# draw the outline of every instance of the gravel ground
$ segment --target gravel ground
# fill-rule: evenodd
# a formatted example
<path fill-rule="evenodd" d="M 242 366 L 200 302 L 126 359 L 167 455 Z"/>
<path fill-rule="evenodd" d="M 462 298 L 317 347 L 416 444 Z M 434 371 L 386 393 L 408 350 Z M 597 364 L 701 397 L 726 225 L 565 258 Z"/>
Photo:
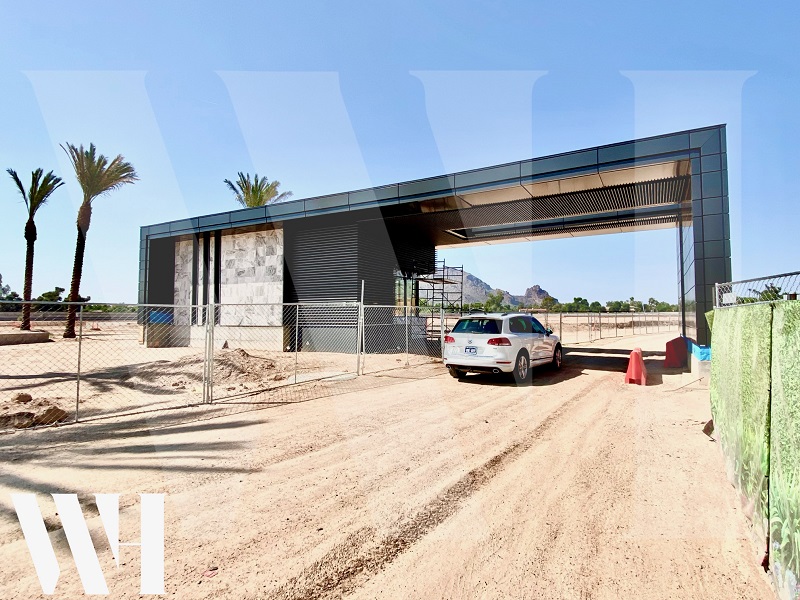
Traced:
<path fill-rule="evenodd" d="M 36 492 L 63 570 L 55 597 L 73 598 L 83 594 L 49 492 L 78 492 L 82 498 L 113 598 L 139 596 L 139 549 L 123 546 L 120 569 L 115 568 L 90 494 L 97 492 L 121 492 L 121 540 L 138 541 L 138 493 L 166 492 L 166 593 L 176 598 L 602 598 L 769 598 L 772 593 L 733 488 L 726 482 L 720 448 L 700 431 L 709 416 L 708 391 L 689 374 L 660 369 L 666 334 L 613 340 L 572 348 L 560 373 L 536 369 L 532 385 L 519 387 L 487 376 L 471 376 L 459 383 L 437 366 L 428 366 L 428 376 L 404 379 L 399 368 L 391 385 L 200 422 L 160 428 L 157 413 L 146 430 L 128 423 L 100 426 L 82 425 L 0 436 L 3 470 L 0 476 L 0 598 L 39 598 L 41 591 L 9 499 L 12 492 Z M 647 388 L 622 383 L 628 352 L 633 345 L 644 348 L 650 376 Z"/>

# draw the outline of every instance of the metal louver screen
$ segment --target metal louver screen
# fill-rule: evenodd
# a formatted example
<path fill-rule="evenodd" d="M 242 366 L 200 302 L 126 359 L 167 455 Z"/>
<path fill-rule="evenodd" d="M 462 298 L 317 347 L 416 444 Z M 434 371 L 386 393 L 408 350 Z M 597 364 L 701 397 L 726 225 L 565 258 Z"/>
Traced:
<path fill-rule="evenodd" d="M 284 295 L 286 302 L 357 301 L 359 292 L 358 273 L 358 229 L 356 224 L 324 228 L 304 228 L 287 222 L 285 226 L 285 268 Z"/>

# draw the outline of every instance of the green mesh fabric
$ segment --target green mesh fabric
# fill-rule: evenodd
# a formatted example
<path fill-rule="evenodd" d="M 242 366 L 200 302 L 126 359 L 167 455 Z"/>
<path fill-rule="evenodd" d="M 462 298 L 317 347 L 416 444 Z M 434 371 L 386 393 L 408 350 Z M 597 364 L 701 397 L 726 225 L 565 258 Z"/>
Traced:
<path fill-rule="evenodd" d="M 771 571 L 781 598 L 794 600 L 800 598 L 797 577 L 800 573 L 800 301 L 776 303 L 773 315 L 772 334 L 772 394 L 769 513 L 770 519 Z"/>
<path fill-rule="evenodd" d="M 710 387 L 711 405 L 715 428 L 725 458 L 729 477 L 742 494 L 745 513 L 751 518 L 758 539 L 766 539 L 768 510 L 769 422 L 771 343 L 772 331 L 772 308 L 769 304 L 718 309 L 713 317 L 711 382 Z"/>

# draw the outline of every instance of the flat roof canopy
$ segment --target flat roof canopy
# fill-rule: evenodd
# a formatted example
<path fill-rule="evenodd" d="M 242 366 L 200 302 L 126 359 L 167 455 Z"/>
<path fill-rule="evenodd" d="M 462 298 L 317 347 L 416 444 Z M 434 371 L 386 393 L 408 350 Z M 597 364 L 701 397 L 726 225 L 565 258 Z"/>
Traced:
<path fill-rule="evenodd" d="M 418 213 L 384 219 L 388 226 L 413 227 L 423 230 L 438 247 L 449 247 L 610 233 L 675 226 L 681 213 L 690 215 L 690 162 L 687 158 L 631 167 L 602 169 L 595 167 L 577 173 L 543 177 L 527 176 L 500 183 L 490 189 L 459 189 L 454 195 L 437 200 L 419 202 Z"/>
<path fill-rule="evenodd" d="M 424 179 L 182 220 L 143 228 L 143 235 L 151 238 L 226 229 L 348 212 L 357 220 L 382 220 L 388 228 L 410 228 L 439 247 L 498 243 L 672 227 L 682 218 L 691 219 L 691 193 L 692 159 L 700 156 L 699 148 L 723 125 L 603 146 Z"/>

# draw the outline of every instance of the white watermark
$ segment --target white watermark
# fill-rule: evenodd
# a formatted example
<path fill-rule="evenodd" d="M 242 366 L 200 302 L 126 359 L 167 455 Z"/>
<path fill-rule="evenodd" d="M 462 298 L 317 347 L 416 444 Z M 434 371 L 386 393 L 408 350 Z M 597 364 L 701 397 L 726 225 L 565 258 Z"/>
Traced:
<path fill-rule="evenodd" d="M 119 546 L 141 546 L 141 594 L 164 594 L 164 494 L 140 494 L 141 512 L 140 542 L 121 543 L 119 539 L 119 494 L 95 494 L 96 505 L 115 561 L 119 568 Z M 52 494 L 85 594 L 102 595 L 109 593 L 103 572 L 76 494 Z M 60 574 L 60 568 L 35 495 L 31 494 L 12 494 L 12 499 L 43 593 L 49 595 L 54 593 Z"/>

